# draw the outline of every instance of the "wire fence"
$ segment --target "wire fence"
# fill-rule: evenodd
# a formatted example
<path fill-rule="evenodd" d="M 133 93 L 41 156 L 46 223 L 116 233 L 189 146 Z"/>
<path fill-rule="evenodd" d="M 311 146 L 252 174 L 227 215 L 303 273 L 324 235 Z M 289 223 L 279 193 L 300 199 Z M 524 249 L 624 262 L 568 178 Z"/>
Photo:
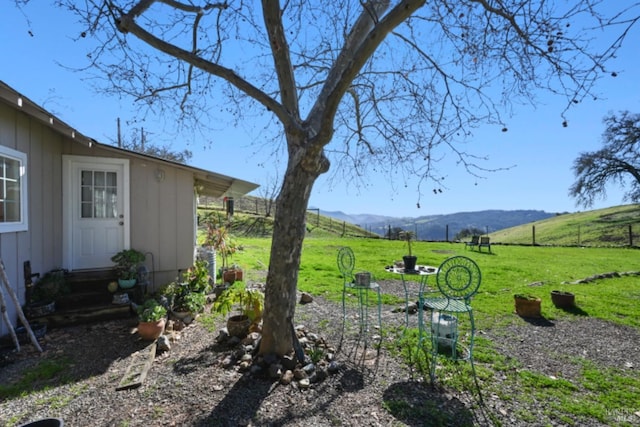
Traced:
<path fill-rule="evenodd" d="M 503 231 L 498 231 L 491 233 L 492 243 L 515 244 L 525 245 L 575 246 L 600 247 L 604 246 L 617 247 L 635 247 L 640 246 L 640 224 L 616 224 L 593 222 L 589 223 L 569 224 L 561 226 L 553 224 L 540 224 L 524 227 L 518 233 Z"/>

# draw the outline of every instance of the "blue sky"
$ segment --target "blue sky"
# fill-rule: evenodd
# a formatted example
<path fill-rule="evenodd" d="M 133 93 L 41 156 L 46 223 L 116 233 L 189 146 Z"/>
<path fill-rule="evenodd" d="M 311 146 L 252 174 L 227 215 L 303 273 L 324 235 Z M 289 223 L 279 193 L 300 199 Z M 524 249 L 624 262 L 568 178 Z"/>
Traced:
<path fill-rule="evenodd" d="M 420 210 L 416 206 L 417 196 L 414 182 L 405 187 L 401 182 L 390 183 L 387 175 L 371 175 L 366 179 L 371 183 L 366 190 L 344 184 L 331 186 L 322 176 L 315 185 L 309 207 L 352 214 L 367 213 L 409 217 L 491 209 L 533 209 L 551 212 L 571 212 L 582 210 L 568 195 L 568 189 L 574 180 L 571 165 L 580 152 L 600 149 L 603 129 L 602 119 L 607 113 L 623 110 L 640 113 L 640 57 L 640 29 L 635 27 L 616 59 L 608 68 L 617 71 L 618 77 L 605 77 L 596 88 L 602 99 L 585 101 L 568 112 L 569 127 L 563 128 L 561 114 L 565 100 L 540 93 L 535 109 L 530 106 L 516 107 L 512 118 L 507 120 L 508 132 L 501 132 L 499 127 L 479 128 L 466 144 L 466 150 L 490 160 L 483 165 L 489 168 L 509 168 L 478 179 L 455 167 L 445 171 L 447 187 L 443 193 L 433 194 L 429 184 L 423 187 Z M 100 97 L 92 90 L 90 74 L 75 72 L 61 66 L 76 67 L 84 65 L 84 49 L 71 39 L 75 33 L 73 17 L 49 6 L 33 7 L 34 1 L 26 10 L 32 26 L 27 26 L 27 18 L 8 1 L 0 2 L 0 14 L 4 23 L 0 27 L 0 79 L 62 119 L 82 133 L 104 143 L 115 140 L 117 118 L 128 119 L 132 116 L 131 100 Z M 262 184 L 274 175 L 274 170 L 256 165 L 271 162 L 262 154 L 254 155 L 250 136 L 243 128 L 222 130 L 210 147 L 198 141 L 177 145 L 176 149 L 187 148 L 193 152 L 192 165 Z M 148 120 L 144 125 L 151 142 L 163 145 L 168 142 L 162 135 L 161 121 Z M 614 186 L 608 189 L 608 199 L 596 202 L 594 209 L 622 204 L 622 191 Z M 125 126 L 123 134 L 128 135 L 129 131 Z"/>

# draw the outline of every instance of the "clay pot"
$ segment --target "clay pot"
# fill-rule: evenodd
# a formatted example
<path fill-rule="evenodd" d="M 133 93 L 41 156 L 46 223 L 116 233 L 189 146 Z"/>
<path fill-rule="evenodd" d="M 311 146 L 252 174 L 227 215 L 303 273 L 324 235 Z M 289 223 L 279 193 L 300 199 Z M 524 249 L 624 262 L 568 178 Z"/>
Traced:
<path fill-rule="evenodd" d="M 163 333 L 165 325 L 165 319 L 161 319 L 161 320 L 153 322 L 139 322 L 137 330 L 138 330 L 138 333 L 143 340 L 155 340 Z"/>
<path fill-rule="evenodd" d="M 223 272 L 223 283 L 227 283 L 230 285 L 234 283 L 236 279 L 236 270 L 227 270 Z"/>
<path fill-rule="evenodd" d="M 556 290 L 551 291 L 551 296 L 552 302 L 556 308 L 570 308 L 575 306 L 575 296 L 573 293 L 562 291 Z"/>
<path fill-rule="evenodd" d="M 514 298 L 516 312 L 519 316 L 523 317 L 534 318 L 541 318 L 541 299 L 536 297 L 515 295 Z"/>
<path fill-rule="evenodd" d="M 248 316 L 244 315 L 235 315 L 228 318 L 227 323 L 227 330 L 230 336 L 242 337 L 247 335 L 251 324 L 251 321 Z"/>

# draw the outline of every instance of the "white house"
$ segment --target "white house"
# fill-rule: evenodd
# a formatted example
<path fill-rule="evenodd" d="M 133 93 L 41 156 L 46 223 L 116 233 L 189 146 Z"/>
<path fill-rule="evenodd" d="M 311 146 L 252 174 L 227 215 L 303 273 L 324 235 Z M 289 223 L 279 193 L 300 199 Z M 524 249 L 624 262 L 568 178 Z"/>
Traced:
<path fill-rule="evenodd" d="M 134 248 L 148 254 L 146 263 L 157 287 L 174 279 L 180 270 L 193 265 L 197 223 L 196 200 L 198 195 L 239 197 L 257 188 L 257 184 L 193 167 L 101 144 L 72 128 L 0 80 L 0 254 L 11 286 L 23 304 L 25 296 L 23 262 L 29 260 L 34 272 L 44 272 L 57 268 L 73 271 L 112 268 L 111 256 L 123 248 Z M 8 303 L 9 319 L 17 319 L 15 309 Z M 7 326 L 0 317 L 0 336 L 7 332 Z"/>

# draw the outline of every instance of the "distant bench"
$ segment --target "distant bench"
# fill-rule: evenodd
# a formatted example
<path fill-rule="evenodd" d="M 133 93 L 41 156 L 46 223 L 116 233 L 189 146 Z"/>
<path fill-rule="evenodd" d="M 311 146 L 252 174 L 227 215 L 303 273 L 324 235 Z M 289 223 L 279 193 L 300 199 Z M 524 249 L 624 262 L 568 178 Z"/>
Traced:
<path fill-rule="evenodd" d="M 482 247 L 486 247 L 487 248 L 489 253 L 491 253 L 491 248 L 490 239 L 487 235 L 487 237 L 482 237 L 480 238 L 480 242 L 478 243 L 478 247 L 479 251 L 482 251 Z"/>
<path fill-rule="evenodd" d="M 476 235 L 473 235 L 470 242 L 465 242 L 465 249 L 469 247 L 473 248 L 479 245 L 479 242 L 480 236 Z"/>

